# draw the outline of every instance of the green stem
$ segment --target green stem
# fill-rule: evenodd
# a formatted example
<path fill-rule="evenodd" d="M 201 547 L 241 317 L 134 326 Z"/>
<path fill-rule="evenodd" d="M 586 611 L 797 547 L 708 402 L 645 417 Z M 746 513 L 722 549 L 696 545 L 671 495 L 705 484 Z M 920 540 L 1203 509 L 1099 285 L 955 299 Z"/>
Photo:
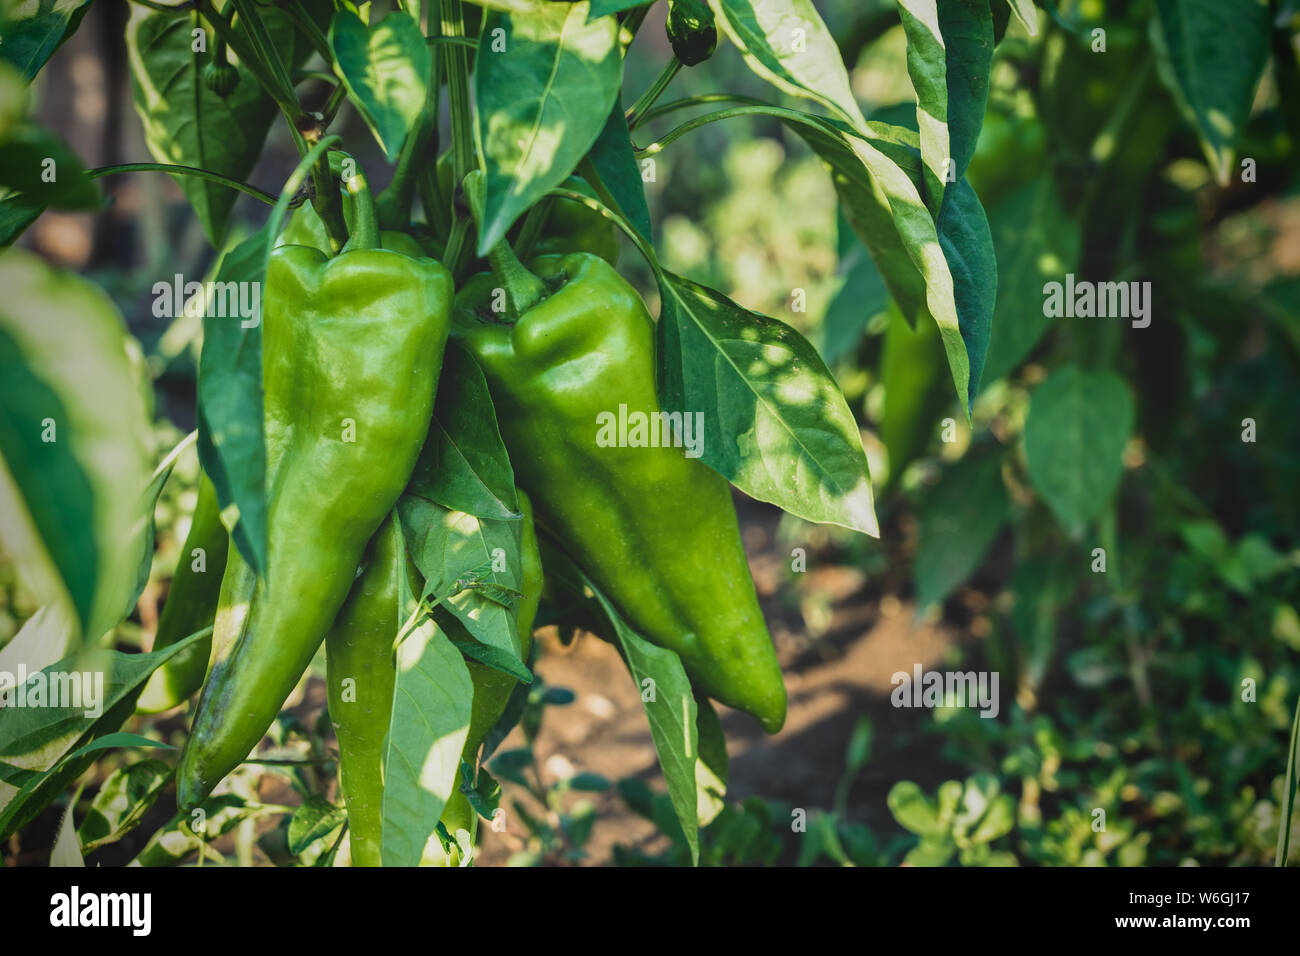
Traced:
<path fill-rule="evenodd" d="M 281 6 L 294 22 L 297 27 L 307 36 L 313 47 L 327 63 L 332 62 L 333 54 L 329 44 L 328 39 L 302 5 L 301 0 L 294 0 L 290 3 Z"/>
<path fill-rule="evenodd" d="M 589 155 L 583 157 L 578 166 L 577 171 L 593 190 L 601 202 L 614 211 L 622 213 L 620 205 L 605 186 Z"/>
<path fill-rule="evenodd" d="M 554 207 L 555 201 L 553 197 L 544 197 L 540 201 L 534 204 L 529 210 L 514 245 L 517 255 L 522 259 L 527 259 L 546 224 Z"/>
<path fill-rule="evenodd" d="M 355 171 L 352 177 L 346 180 L 344 184 L 354 201 L 354 211 L 353 228 L 347 247 L 352 250 L 376 249 L 380 247 L 380 239 L 375 200 L 364 174 L 353 158 Z"/>
<path fill-rule="evenodd" d="M 657 275 L 661 270 L 654 248 L 621 216 L 617 215 L 603 203 L 575 190 L 557 188 L 549 191 L 547 195 L 571 200 L 592 209 L 611 221 L 623 231 L 638 249 Z"/>
<path fill-rule="evenodd" d="M 472 115 L 468 81 L 469 77 L 468 55 L 464 46 L 453 44 L 447 48 L 447 79 L 452 135 L 453 182 L 459 186 L 474 166 Z M 468 232 L 468 225 L 462 212 L 455 207 L 453 190 L 453 201 L 451 207 L 453 226 L 445 257 L 445 264 L 455 272 Z M 441 33 L 445 38 L 465 37 L 462 0 L 441 0 Z"/>
<path fill-rule="evenodd" d="M 302 115 L 301 107 L 297 102 L 288 68 L 275 45 L 253 0 L 229 0 L 239 17 L 243 29 L 260 59 L 273 79 L 282 100 L 289 108 L 288 116 L 295 125 Z"/>
<path fill-rule="evenodd" d="M 754 106 L 768 106 L 767 102 L 754 98 L 735 94 L 723 93 L 714 93 L 700 95 L 673 101 L 648 111 L 641 119 L 641 123 L 647 122 L 666 114 L 694 106 L 720 102 L 731 102 Z"/>
<path fill-rule="evenodd" d="M 129 163 L 112 165 L 92 169 L 86 172 L 90 178 L 95 178 L 123 173 L 151 171 L 166 172 L 175 175 L 192 176 L 220 184 L 247 194 L 269 205 L 274 205 L 277 196 L 240 181 L 200 168 L 181 165 L 154 163 Z"/>
<path fill-rule="evenodd" d="M 629 48 L 647 15 L 651 4 L 647 2 L 644 6 L 636 8 L 628 12 L 621 23 L 619 40 L 624 53 Z"/>
<path fill-rule="evenodd" d="M 545 297 L 546 289 L 541 279 L 526 268 L 518 259 L 507 239 L 503 237 L 488 252 L 488 261 L 494 276 L 506 293 L 508 311 L 511 317 L 516 319 L 525 313 Z M 481 224 L 483 212 L 483 174 L 477 171 L 465 180 L 465 191 L 469 199 L 474 219 Z"/>
<path fill-rule="evenodd" d="M 642 120 L 645 113 L 650 109 L 680 70 L 683 64 L 674 53 L 659 76 L 630 109 L 625 114 L 629 129 L 634 129 Z"/>
<path fill-rule="evenodd" d="M 131 2 L 149 9 L 161 12 L 173 13 L 179 10 L 193 9 L 195 5 L 194 0 L 173 5 L 168 5 L 150 0 L 129 0 Z"/>
<path fill-rule="evenodd" d="M 306 151 L 285 183 L 273 208 L 266 227 L 267 235 L 266 255 L 269 259 L 284 218 L 287 215 L 290 203 L 313 167 L 321 157 L 325 156 L 330 147 L 343 142 L 339 135 L 327 135 Z"/>
<path fill-rule="evenodd" d="M 470 38 L 463 36 L 428 36 L 425 41 L 430 45 L 456 45 L 464 47 L 471 50 L 476 50 L 478 45 L 476 41 Z"/>

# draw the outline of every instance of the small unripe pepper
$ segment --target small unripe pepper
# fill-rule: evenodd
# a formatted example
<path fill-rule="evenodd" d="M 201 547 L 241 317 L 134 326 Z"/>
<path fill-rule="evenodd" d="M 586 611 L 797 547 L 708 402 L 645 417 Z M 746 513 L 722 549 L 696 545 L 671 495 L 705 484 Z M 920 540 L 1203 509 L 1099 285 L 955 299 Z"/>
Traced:
<path fill-rule="evenodd" d="M 708 59 L 717 48 L 717 32 L 712 11 L 704 0 L 670 0 L 666 24 L 666 31 L 676 57 L 686 66 L 693 66 Z"/>

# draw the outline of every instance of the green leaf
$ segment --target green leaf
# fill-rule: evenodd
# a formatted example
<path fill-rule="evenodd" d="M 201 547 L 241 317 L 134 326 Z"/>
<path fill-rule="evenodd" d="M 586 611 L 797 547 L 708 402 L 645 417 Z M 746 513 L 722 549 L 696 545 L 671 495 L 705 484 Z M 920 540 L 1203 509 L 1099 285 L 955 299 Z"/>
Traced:
<path fill-rule="evenodd" d="M 126 594 L 134 585 L 138 559 L 127 547 L 141 492 L 149 478 L 144 454 L 149 430 L 137 372 L 127 354 L 134 345 L 116 308 L 100 289 L 77 276 L 55 270 L 30 253 L 14 248 L 0 256 L 0 453 L 5 467 L 0 473 L 0 498 L 6 499 L 6 519 L 0 531 L 4 546 L 42 603 L 70 599 L 86 638 L 96 639 L 116 623 Z"/>
<path fill-rule="evenodd" d="M 923 837 L 941 835 L 944 831 L 938 819 L 935 808 L 918 785 L 913 782 L 904 780 L 897 783 L 892 787 L 887 796 L 887 805 L 895 820 L 906 829 Z"/>
<path fill-rule="evenodd" d="M 992 455 L 978 458 L 968 457 L 948 469 L 923 504 L 918 519 L 918 542 L 915 563 L 915 577 L 918 608 L 926 608 L 944 598 L 976 569 L 1009 515 L 1009 504 L 1001 476 L 1001 456 Z"/>
<path fill-rule="evenodd" d="M 588 582 L 614 628 L 619 647 L 635 682 L 640 690 L 643 704 L 651 727 L 652 738 L 667 785 L 670 799 L 690 851 L 692 864 L 698 864 L 699 854 L 697 774 L 698 746 L 697 705 L 679 657 L 671 651 L 648 643 L 630 628 L 603 594 Z"/>
<path fill-rule="evenodd" d="M 158 11 L 136 5 L 127 27 L 126 39 L 133 84 L 135 106 L 143 124 L 146 145 L 157 162 L 195 166 L 238 180 L 247 180 L 261 153 L 263 144 L 278 109 L 246 67 L 238 65 L 238 83 L 225 98 L 208 88 L 201 75 L 212 59 L 212 32 L 209 28 L 208 50 L 194 53 L 192 31 L 200 26 L 197 13 L 188 10 Z M 191 203 L 210 242 L 217 248 L 223 248 L 229 215 L 238 193 L 223 185 L 193 176 L 174 177 Z M 285 14 L 265 7 L 262 15 L 277 47 L 292 51 L 294 34 Z"/>
<path fill-rule="evenodd" d="M 0 59 L 6 60 L 18 69 L 26 81 L 30 82 L 64 41 L 76 31 L 89 6 L 90 0 L 44 0 L 22 3 L 6 1 L 0 11 Z"/>
<path fill-rule="evenodd" d="M 0 252 L 11 244 L 40 216 L 46 207 L 40 200 L 30 196 L 17 195 L 0 199 Z"/>
<path fill-rule="evenodd" d="M 327 838 L 346 822 L 347 814 L 343 807 L 337 807 L 321 796 L 313 794 L 306 797 L 294 813 L 290 821 L 288 831 L 288 843 L 290 852 L 297 856 L 303 854 L 312 844 Z"/>
<path fill-rule="evenodd" d="M 1113 373 L 1085 371 L 1075 366 L 1064 366 L 1033 392 L 1023 434 L 1030 481 L 1066 529 L 1077 537 L 1085 523 L 1105 510 L 1123 472 L 1122 454 L 1134 427 L 1134 405 L 1128 386 Z"/>
<path fill-rule="evenodd" d="M 480 580 L 518 594 L 522 588 L 521 521 L 487 519 L 444 508 L 411 494 L 404 494 L 397 505 L 411 556 L 425 581 L 424 595 L 443 599 L 434 617 L 451 634 L 443 613 L 451 615 L 465 630 L 468 637 L 507 656 L 508 662 L 460 640 L 468 655 L 527 682 L 532 679 L 519 660 L 513 602 L 504 605 L 490 589 L 464 587 L 469 581 Z"/>
<path fill-rule="evenodd" d="M 708 698 L 697 698 L 697 733 L 699 756 L 696 767 L 697 809 L 698 822 L 701 827 L 709 825 L 722 811 L 726 805 L 725 799 L 729 765 L 725 736 L 717 714 Z"/>
<path fill-rule="evenodd" d="M 997 263 L 989 226 L 981 203 L 967 181 L 963 179 L 948 190 L 938 225 L 940 243 L 952 277 L 955 303 L 962 338 L 969 365 L 969 382 L 966 404 L 969 409 L 977 394 L 989 343 L 996 300 L 998 279 Z"/>
<path fill-rule="evenodd" d="M 996 307 L 982 383 L 992 383 L 1015 369 L 1031 352 L 1052 322 L 1041 306 L 1044 283 L 1074 271 L 1079 258 L 1080 232 L 1077 224 L 1061 207 L 1051 178 L 1044 175 L 1018 187 L 993 207 L 990 224 L 994 247 L 998 250 L 1000 265 Z"/>
<path fill-rule="evenodd" d="M 353 12 L 341 8 L 330 24 L 329 39 L 335 58 L 335 70 L 346 86 L 349 96 L 382 147 L 390 163 L 395 161 L 408 132 L 413 129 L 424 107 L 432 69 L 431 54 L 419 25 L 409 14 L 401 10 L 391 12 L 376 24 L 368 26 Z"/>
<path fill-rule="evenodd" d="M 617 97 L 609 117 L 590 152 L 590 158 L 602 182 L 619 205 L 619 209 L 637 231 L 648 241 L 653 242 L 652 223 L 646 200 L 640 168 L 635 158 L 621 101 Z"/>
<path fill-rule="evenodd" d="M 94 181 L 88 177 L 78 158 L 62 140 L 34 124 L 24 123 L 4 139 L 3 148 L 0 152 L 0 187 L 6 187 L 32 203 L 64 210 L 94 210 L 102 204 L 102 197 Z"/>
<path fill-rule="evenodd" d="M 486 518 L 515 519 L 519 515 L 513 471 L 502 439 L 484 375 L 471 354 L 455 341 L 447 342 L 429 437 L 420 455 L 407 491 L 452 510 Z"/>
<path fill-rule="evenodd" d="M 927 205 L 936 219 L 942 203 L 948 172 L 955 161 L 949 147 L 947 78 L 945 38 L 941 31 L 937 0 L 898 0 L 899 13 L 907 38 L 907 65 L 917 100 L 916 112 L 925 177 Z"/>
<path fill-rule="evenodd" d="M 87 853 L 118 840 L 137 826 L 156 801 L 172 778 L 173 768 L 158 759 L 147 759 L 113 771 L 100 787 L 92 802 L 89 812 L 77 830 L 82 852 Z"/>
<path fill-rule="evenodd" d="M 158 867 L 179 865 L 189 854 L 198 850 L 205 842 L 214 840 L 230 832 L 246 819 L 279 812 L 279 807 L 250 805 L 243 798 L 233 794 L 222 794 L 210 797 L 190 814 L 177 813 L 166 825 L 151 836 L 149 841 L 132 862 L 132 866 Z M 191 824 L 203 831 L 202 839 L 190 829 Z"/>
<path fill-rule="evenodd" d="M 474 685 L 459 651 L 428 621 L 407 636 L 397 649 L 397 679 L 384 768 L 382 858 L 388 866 L 418 866 L 426 845 L 457 782 L 458 769 L 469 726 Z"/>
<path fill-rule="evenodd" d="M 841 210 L 838 216 L 839 263 L 837 268 L 838 288 L 822 320 L 819 347 L 823 358 L 828 365 L 833 365 L 853 351 L 861 340 L 865 328 L 874 316 L 884 311 L 889 305 L 889 293 L 880 271 L 865 248 L 857 239 Z"/>
<path fill-rule="evenodd" d="M 204 308 L 204 331 L 198 378 L 198 451 L 201 464 L 216 490 L 225 523 L 244 560 L 261 576 L 266 569 L 266 460 L 262 392 L 261 311 L 249 318 L 216 315 L 216 309 Z M 231 288 L 262 288 L 266 274 L 268 248 L 267 235 L 271 222 L 225 253 L 213 283 L 237 283 Z"/>
<path fill-rule="evenodd" d="M 477 113 L 477 134 L 485 167 L 483 226 L 479 234 L 478 255 L 486 255 L 523 212 L 568 176 L 599 137 L 618 95 L 622 72 L 617 21 L 605 16 L 587 23 L 588 3 L 584 1 L 570 4 L 552 3 L 539 12 L 517 17 L 492 11 L 485 17 L 475 62 L 474 85 Z"/>
<path fill-rule="evenodd" d="M 645 5 L 653 0 L 591 0 L 588 18 L 589 20 Z M 490 4 L 494 0 L 489 0 Z"/>
<path fill-rule="evenodd" d="M 658 274 L 663 306 L 658 326 L 658 369 L 660 398 L 665 411 L 703 415 L 703 460 L 751 497 L 774 503 L 799 517 L 878 535 L 867 463 L 856 421 L 836 383 L 814 348 L 794 329 L 774 319 L 745 310 L 720 293 L 663 270 Z"/>
<path fill-rule="evenodd" d="M 133 712 L 138 694 L 153 671 L 205 634 L 201 632 L 159 651 L 141 655 L 95 650 L 82 655 L 69 656 L 46 667 L 28 679 L 30 685 L 73 687 L 71 674 L 90 674 L 92 700 L 71 698 L 71 706 L 7 706 L 0 710 L 0 760 L 10 767 L 37 772 L 16 789 L 9 780 L 0 783 L 0 840 L 30 821 L 90 764 L 89 755 L 107 747 L 167 746 L 134 734 L 114 733 Z M 96 686 L 102 676 L 102 689 Z"/>
<path fill-rule="evenodd" d="M 859 130 L 866 130 L 866 121 L 852 93 L 847 72 L 835 41 L 811 0 L 709 0 L 719 24 L 744 56 L 746 64 L 758 75 L 783 92 L 816 101 L 830 109 Z"/>
<path fill-rule="evenodd" d="M 1236 145 L 1247 121 L 1255 91 L 1268 60 L 1270 35 L 1269 5 L 1258 0 L 1157 0 L 1157 17 L 1177 84 L 1175 90 L 1186 110 L 1191 114 L 1212 170 L 1221 187 L 1229 184 Z"/>
<path fill-rule="evenodd" d="M 988 0 L 945 0 L 938 4 L 938 21 L 946 51 L 946 81 L 948 146 L 951 159 L 950 181 L 961 181 L 974 154 L 985 114 L 994 45 L 994 28 Z"/>
<path fill-rule="evenodd" d="M 951 404 L 952 396 L 945 383 L 947 379 L 943 350 L 937 326 L 930 322 L 919 323 L 913 330 L 895 306 L 890 308 L 888 323 L 885 331 L 880 374 L 885 393 L 879 434 L 888 454 L 888 482 L 895 487 L 911 462 L 924 452 L 935 434 L 939 417 Z"/>
<path fill-rule="evenodd" d="M 1031 37 L 1038 36 L 1038 20 L 1037 11 L 1032 0 L 1007 0 L 1012 11 Z"/>

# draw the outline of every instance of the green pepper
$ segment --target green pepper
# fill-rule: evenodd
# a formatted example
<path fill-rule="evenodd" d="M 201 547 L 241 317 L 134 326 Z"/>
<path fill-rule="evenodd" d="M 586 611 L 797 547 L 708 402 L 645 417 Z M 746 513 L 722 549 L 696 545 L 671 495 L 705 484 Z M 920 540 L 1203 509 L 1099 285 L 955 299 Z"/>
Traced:
<path fill-rule="evenodd" d="M 191 522 L 159 621 L 153 645 L 153 650 L 161 650 L 212 624 L 214 620 L 226 561 L 229 536 L 220 519 L 220 510 L 215 489 L 206 475 L 200 473 L 197 502 Z M 171 709 L 192 695 L 202 683 L 211 644 L 210 639 L 199 641 L 165 663 L 149 679 L 137 703 L 137 713 L 150 714 Z"/>
<path fill-rule="evenodd" d="M 323 221 L 310 203 L 304 203 L 290 218 L 288 224 L 278 238 L 277 245 L 301 245 L 315 248 L 327 255 L 331 252 L 328 233 Z M 399 231 L 385 230 L 380 232 L 381 248 L 416 258 L 423 258 L 429 256 L 424 247 L 409 236 Z M 345 196 L 343 206 L 345 222 L 350 230 L 354 225 L 353 203 Z"/>
<path fill-rule="evenodd" d="M 590 254 L 540 257 L 531 263 L 550 291 L 512 324 L 491 308 L 500 281 L 491 274 L 476 275 L 457 293 L 452 334 L 463 340 L 485 372 L 518 483 L 532 496 L 540 526 L 554 535 L 643 637 L 678 654 L 699 691 L 753 715 L 772 733 L 782 726 L 787 702 L 780 668 L 756 598 L 727 481 L 705 464 L 672 447 L 619 447 L 597 441 L 598 416 L 625 409 L 657 417 L 653 324 L 637 292 L 604 261 Z"/>
<path fill-rule="evenodd" d="M 358 866 L 381 866 L 383 767 L 396 678 L 392 645 L 400 627 L 400 569 L 405 568 L 412 592 L 418 594 L 422 587 L 418 572 L 400 551 L 400 536 L 389 518 L 369 545 L 364 568 L 326 638 L 327 683 L 329 711 L 339 744 L 341 786 L 347 806 L 352 863 Z M 461 758 L 474 765 L 483 737 L 501 719 L 516 679 L 471 660 L 467 663 L 474 686 L 471 721 Z M 524 518 L 521 533 L 521 596 L 515 610 L 521 660 L 526 661 L 531 647 L 532 625 L 540 599 L 542 582 L 540 559 L 529 500 L 521 492 L 519 499 Z M 441 818 L 446 829 L 453 836 L 458 828 L 474 834 L 476 816 L 465 795 L 459 792 L 459 778 Z M 456 864 L 442 856 L 440 848 L 427 856 L 429 862 Z"/>
<path fill-rule="evenodd" d="M 280 246 L 270 256 L 263 296 L 263 368 L 268 544 L 266 575 L 250 585 L 248 569 L 236 551 L 228 562 L 206 684 L 177 772 L 179 802 L 184 809 L 195 805 L 256 746 L 311 660 L 349 592 L 366 545 L 386 517 L 409 478 L 427 434 L 447 331 L 452 290 L 450 274 L 438 262 L 373 248 L 377 235 L 371 206 L 364 234 L 354 234 L 351 249 L 330 260 L 318 249 L 294 245 Z"/>
<path fill-rule="evenodd" d="M 693 66 L 708 59 L 717 48 L 717 33 L 713 14 L 705 0 L 670 0 L 665 28 L 674 53 L 684 66 Z"/>

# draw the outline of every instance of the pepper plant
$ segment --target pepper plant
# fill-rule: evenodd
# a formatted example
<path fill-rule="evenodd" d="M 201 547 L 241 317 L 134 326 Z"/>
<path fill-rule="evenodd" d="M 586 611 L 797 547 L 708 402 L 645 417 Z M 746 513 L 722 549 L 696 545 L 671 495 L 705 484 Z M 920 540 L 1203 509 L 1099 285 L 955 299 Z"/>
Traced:
<path fill-rule="evenodd" d="M 1028 0 L 899 0 L 917 106 L 910 116 L 867 118 L 853 95 L 839 49 L 811 0 L 667 0 L 666 24 L 673 55 L 648 89 L 627 89 L 622 64 L 654 4 L 636 0 L 134 1 L 124 39 L 143 136 L 156 162 L 90 169 L 26 115 L 26 87 L 81 21 L 86 1 L 7 8 L 0 45 L 0 244 L 11 246 L 46 209 L 98 210 L 103 176 L 165 173 L 177 178 L 218 258 L 210 285 L 183 294 L 202 316 L 195 433 L 154 463 L 144 441 L 149 419 L 122 319 L 99 289 L 15 247 L 0 255 L 5 540 L 42 608 L 0 653 L 3 669 L 33 675 L 15 696 L 71 673 L 103 678 L 99 713 L 72 705 L 0 710 L 0 838 L 29 823 L 105 751 L 170 746 L 120 729 L 133 711 L 185 706 L 191 715 L 174 772 L 180 814 L 140 860 L 169 862 L 267 808 L 237 791 L 240 764 L 263 761 L 287 770 L 304 803 L 271 842 L 277 859 L 393 865 L 471 862 L 480 819 L 495 819 L 500 788 L 482 765 L 527 708 L 534 611 L 550 624 L 584 623 L 614 643 L 638 686 L 688 859 L 699 860 L 699 830 L 722 809 L 726 748 L 710 698 L 748 713 L 771 733 L 785 720 L 786 691 L 745 560 L 729 486 L 803 519 L 879 534 L 860 427 L 820 353 L 792 327 L 662 266 L 644 188 L 675 141 L 711 124 L 747 116 L 783 125 L 824 162 L 852 236 L 870 254 L 905 324 L 938 337 L 962 414 L 977 395 L 992 325 L 998 275 L 987 220 L 966 174 L 982 124 L 993 52 L 1013 14 L 1031 34 L 1039 17 Z M 154 558 L 152 511 L 171 473 L 194 446 L 201 466 L 201 498 L 149 653 L 114 651 L 110 634 L 137 606 Z M 300 760 L 255 752 L 322 643 L 343 788 L 331 802 L 321 773 L 335 758 L 316 741 Z M 772 95 L 665 97 L 679 73 L 707 59 L 721 42 L 734 46 Z M 245 182 L 280 122 L 300 155 L 275 195 Z M 643 257 L 658 288 L 657 318 L 618 269 L 619 254 Z M 359 164 L 365 148 L 337 132 L 344 110 L 359 115 L 383 160 Z M 263 225 L 249 234 L 232 214 L 241 192 L 271 207 Z M 151 756 L 137 791 L 145 804 L 161 794 Z"/>

